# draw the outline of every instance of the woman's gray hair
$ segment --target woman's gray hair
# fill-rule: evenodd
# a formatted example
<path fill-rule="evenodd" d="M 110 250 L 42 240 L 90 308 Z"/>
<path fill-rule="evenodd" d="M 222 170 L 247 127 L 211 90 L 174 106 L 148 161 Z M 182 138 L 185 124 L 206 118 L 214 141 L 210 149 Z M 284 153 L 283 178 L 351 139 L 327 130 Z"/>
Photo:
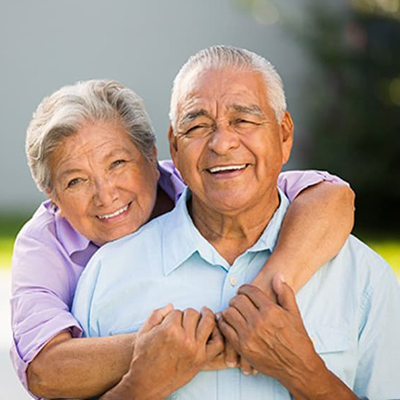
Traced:
<path fill-rule="evenodd" d="M 198 71 L 206 69 L 220 69 L 228 67 L 240 70 L 247 70 L 259 72 L 263 74 L 268 90 L 267 94 L 270 106 L 274 109 L 277 120 L 280 124 L 287 106 L 282 80 L 271 63 L 261 56 L 247 50 L 228 46 L 221 45 L 210 47 L 201 51 L 190 57 L 188 61 L 184 64 L 178 73 L 174 81 L 172 90 L 169 117 L 176 135 L 177 113 L 178 105 L 184 88 L 182 86 L 186 77 L 194 71 Z"/>
<path fill-rule="evenodd" d="M 53 189 L 49 164 L 49 156 L 65 138 L 74 135 L 85 123 L 93 123 L 115 121 L 122 124 L 126 129 L 127 133 L 132 141 L 147 159 L 152 160 L 155 141 L 155 136 L 150 119 L 145 109 L 142 99 L 134 92 L 116 81 L 110 80 L 89 80 L 80 82 L 70 86 L 63 87 L 42 101 L 34 113 L 31 121 L 27 130 L 26 145 L 26 150 L 28 161 L 32 176 L 40 190 L 44 192 Z"/>

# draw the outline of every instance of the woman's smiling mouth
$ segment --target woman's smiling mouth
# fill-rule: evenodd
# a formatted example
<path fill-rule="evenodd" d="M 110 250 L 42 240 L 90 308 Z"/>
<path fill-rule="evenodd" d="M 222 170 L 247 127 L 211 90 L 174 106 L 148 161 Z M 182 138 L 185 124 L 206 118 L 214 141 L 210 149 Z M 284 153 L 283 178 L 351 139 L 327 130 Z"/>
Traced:
<path fill-rule="evenodd" d="M 116 217 L 122 214 L 127 211 L 131 203 L 131 202 L 125 206 L 114 212 L 109 214 L 99 215 L 97 215 L 97 219 L 98 218 L 101 220 L 108 220 L 112 218 Z"/>

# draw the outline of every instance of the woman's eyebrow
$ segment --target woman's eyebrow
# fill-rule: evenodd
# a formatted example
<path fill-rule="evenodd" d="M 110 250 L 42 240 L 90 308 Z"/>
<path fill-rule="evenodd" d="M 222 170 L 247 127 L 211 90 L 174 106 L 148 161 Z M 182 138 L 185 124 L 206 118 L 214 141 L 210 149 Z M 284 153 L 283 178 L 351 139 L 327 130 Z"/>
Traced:
<path fill-rule="evenodd" d="M 64 179 L 70 175 L 75 174 L 79 174 L 84 170 L 77 168 L 71 168 L 66 170 L 61 173 L 59 179 Z"/>
<path fill-rule="evenodd" d="M 105 154 L 104 159 L 105 160 L 106 160 L 113 157 L 118 156 L 124 155 L 128 155 L 130 154 L 129 151 L 124 148 L 117 148 L 119 149 L 115 149 Z"/>

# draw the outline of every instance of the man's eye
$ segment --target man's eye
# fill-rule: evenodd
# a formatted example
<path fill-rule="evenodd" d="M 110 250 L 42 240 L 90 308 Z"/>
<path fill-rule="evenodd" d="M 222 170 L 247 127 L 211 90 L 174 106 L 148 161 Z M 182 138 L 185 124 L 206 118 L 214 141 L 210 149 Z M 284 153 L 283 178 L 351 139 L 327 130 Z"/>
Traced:
<path fill-rule="evenodd" d="M 125 163 L 126 161 L 127 160 L 119 159 L 114 161 L 111 164 L 111 168 L 114 168 Z"/>
<path fill-rule="evenodd" d="M 248 125 L 252 125 L 256 124 L 252 121 L 243 119 L 238 119 L 234 121 L 234 124 L 239 125 L 244 125 L 242 126 Z"/>
<path fill-rule="evenodd" d="M 75 178 L 71 180 L 70 180 L 67 185 L 68 188 L 72 188 L 76 186 L 83 181 L 81 178 Z"/>
<path fill-rule="evenodd" d="M 192 134 L 197 134 L 204 133 L 212 129 L 212 126 L 207 124 L 200 124 L 191 127 L 185 131 L 185 135 Z"/>

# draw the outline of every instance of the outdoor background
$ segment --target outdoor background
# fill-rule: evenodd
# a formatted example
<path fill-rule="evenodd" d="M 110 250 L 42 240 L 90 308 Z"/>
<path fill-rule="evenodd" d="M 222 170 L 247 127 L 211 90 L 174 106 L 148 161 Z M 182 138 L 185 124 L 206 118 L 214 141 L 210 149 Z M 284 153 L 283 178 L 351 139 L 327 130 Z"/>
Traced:
<path fill-rule="evenodd" d="M 349 181 L 357 194 L 355 234 L 372 246 L 400 273 L 400 234 L 399 230 L 400 172 L 400 0 L 141 0 L 16 0 L 12 1 L 0 0 L 0 175 L 0 399 L 20 400 L 29 398 L 17 381 L 8 359 L 8 350 L 11 339 L 8 302 L 10 283 L 11 252 L 16 233 L 43 199 L 31 179 L 24 153 L 25 131 L 34 110 L 42 98 L 66 84 L 90 78 L 112 78 L 120 81 L 136 91 L 143 97 L 157 134 L 160 159 L 168 157 L 166 138 L 170 89 L 173 78 L 190 55 L 203 48 L 215 44 L 229 44 L 250 49 L 268 58 L 277 68 L 284 80 L 289 106 L 296 128 L 295 148 L 288 168 L 310 168 L 327 170 Z"/>

